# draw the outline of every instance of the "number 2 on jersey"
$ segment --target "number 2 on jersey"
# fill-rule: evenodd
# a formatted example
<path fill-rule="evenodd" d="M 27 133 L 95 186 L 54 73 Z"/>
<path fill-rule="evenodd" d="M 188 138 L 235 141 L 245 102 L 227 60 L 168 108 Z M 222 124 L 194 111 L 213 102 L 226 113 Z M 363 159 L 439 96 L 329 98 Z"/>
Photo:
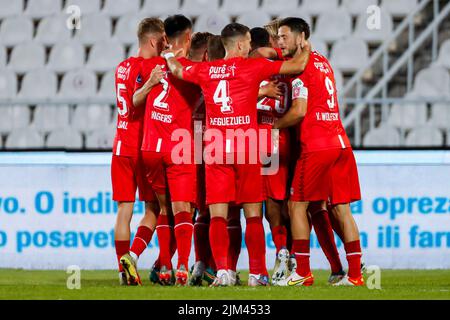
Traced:
<path fill-rule="evenodd" d="M 154 101 L 154 107 L 164 110 L 168 111 L 169 110 L 169 106 L 168 103 L 162 101 L 166 98 L 169 90 L 169 85 L 167 81 L 165 79 L 161 79 L 160 82 L 161 82 L 163 86 L 163 90 L 161 92 L 156 98 Z"/>
<path fill-rule="evenodd" d="M 229 84 L 227 80 L 220 80 L 214 94 L 213 99 L 215 104 L 221 105 L 221 112 L 225 114 L 228 113 L 233 113 L 233 110 L 231 104 L 232 104 L 232 100 L 230 96 L 229 95 Z"/>

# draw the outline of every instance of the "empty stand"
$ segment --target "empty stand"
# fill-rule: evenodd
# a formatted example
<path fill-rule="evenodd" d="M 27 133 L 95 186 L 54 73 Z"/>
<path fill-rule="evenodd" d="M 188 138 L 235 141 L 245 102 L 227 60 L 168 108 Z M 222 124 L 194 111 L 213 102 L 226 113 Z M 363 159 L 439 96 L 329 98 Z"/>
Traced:
<path fill-rule="evenodd" d="M 418 3 L 418 0 L 382 0 L 381 3 L 381 8 L 385 10 L 387 12 L 396 17 L 402 17 L 409 14 Z"/>
<path fill-rule="evenodd" d="M 65 42 L 57 43 L 52 49 L 50 55 L 48 64 L 48 68 L 56 72 L 65 72 L 84 67 L 85 59 L 85 53 L 83 45 L 79 42 L 75 41 Z"/>
<path fill-rule="evenodd" d="M 68 16 L 64 15 L 57 15 L 53 16 L 47 17 L 41 20 L 38 27 L 36 36 L 35 41 L 45 45 L 53 45 L 63 41 L 66 41 L 70 39 L 72 35 L 72 31 L 67 27 L 67 22 Z"/>
<path fill-rule="evenodd" d="M 230 22 L 230 18 L 224 14 L 219 12 L 209 12 L 199 16 L 195 24 L 194 29 L 197 32 L 206 32 L 204 31 L 210 32 L 214 34 L 220 34 L 221 30 Z"/>
<path fill-rule="evenodd" d="M 430 98 L 435 97 L 450 96 L 450 75 L 448 71 L 444 68 L 439 66 L 433 66 L 419 71 L 415 78 L 414 86 L 413 91 L 413 96 L 418 97 L 426 97 Z"/>
<path fill-rule="evenodd" d="M 413 128 L 407 136 L 405 141 L 405 145 L 411 147 L 438 147 L 443 146 L 444 140 L 443 133 L 438 129 L 434 127 L 430 126 L 421 126 L 423 127 Z"/>
<path fill-rule="evenodd" d="M 386 124 L 375 129 L 373 129 L 366 133 L 363 140 L 363 145 L 366 147 L 396 147 L 400 146 L 401 141 L 401 137 L 399 131 L 395 128 Z"/>
<path fill-rule="evenodd" d="M 14 47 L 12 51 L 9 67 L 15 71 L 19 73 L 23 73 L 44 67 L 46 58 L 45 48 L 41 45 L 35 42 L 28 42 L 26 43 L 20 44 Z"/>
<path fill-rule="evenodd" d="M 80 69 L 71 71 L 65 74 L 62 80 L 59 96 L 66 99 L 86 99 L 90 98 L 95 97 L 96 93 L 97 83 L 97 78 L 95 74 L 91 71 L 84 69 Z"/>
<path fill-rule="evenodd" d="M 68 105 L 62 105 L 57 104 L 53 105 L 38 105 L 34 111 L 34 115 L 32 125 L 35 129 L 41 133 L 45 133 L 65 128 L 69 125 L 69 121 L 70 111 Z"/>
<path fill-rule="evenodd" d="M 71 126 L 77 130 L 84 132 L 90 132 L 102 128 L 107 127 L 111 120 L 111 109 L 109 105 L 99 105 L 96 104 L 92 105 L 79 105 L 77 106 L 73 115 Z"/>
<path fill-rule="evenodd" d="M 342 3 L 342 7 L 346 9 L 350 14 L 356 16 L 366 12 L 368 7 L 374 5 L 378 5 L 378 0 L 343 0 Z"/>
<path fill-rule="evenodd" d="M 83 139 L 81 133 L 74 129 L 66 126 L 66 128 L 53 131 L 48 135 L 46 142 L 46 148 L 56 148 L 77 149 L 81 149 L 83 146 Z"/>
<path fill-rule="evenodd" d="M 12 70 L 4 69 L 0 71 L 0 99 L 6 99 L 15 97 L 17 93 L 18 87 L 17 76 Z"/>
<path fill-rule="evenodd" d="M 106 72 L 114 70 L 117 65 L 124 59 L 125 55 L 125 51 L 123 46 L 117 41 L 109 40 L 111 41 L 104 41 L 96 43 L 92 48 L 87 62 L 86 67 L 97 72 Z"/>
<path fill-rule="evenodd" d="M 62 6 L 62 0 L 27 0 L 27 6 L 25 12 L 25 14 L 33 18 L 42 18 L 51 15 L 60 13 Z"/>
<path fill-rule="evenodd" d="M 124 15 L 137 13 L 140 9 L 140 0 L 105 0 L 104 6 L 102 12 L 107 15 L 113 17 L 118 17 Z"/>
<path fill-rule="evenodd" d="M 338 9 L 340 10 L 327 11 L 320 15 L 318 19 L 314 34 L 315 38 L 317 38 L 327 42 L 331 42 L 342 39 L 352 33 L 352 20 L 350 15 L 347 11 L 343 9 Z"/>
<path fill-rule="evenodd" d="M 24 129 L 29 125 L 31 113 L 28 106 L 18 105 L 12 106 L 1 106 L 0 108 L 2 115 L 0 118 L 0 133 L 3 134 L 8 133 L 14 130 L 19 129 Z"/>
<path fill-rule="evenodd" d="M 247 12 L 254 11 L 258 9 L 259 0 L 248 0 L 244 1 L 240 0 L 227 0 L 225 1 L 224 1 L 222 6 L 220 10 L 225 13 L 233 16 L 237 16 L 243 12 Z M 263 7 L 264 9 L 264 5 L 263 3 Z"/>
<path fill-rule="evenodd" d="M 329 11 L 336 10 L 338 7 L 338 0 L 302 0 L 302 2 L 301 7 L 299 11 L 303 14 L 304 13 L 317 16 L 324 12 Z"/>
<path fill-rule="evenodd" d="M 111 20 L 106 15 L 100 14 L 92 14 L 88 15 L 82 15 L 81 20 L 81 28 L 78 30 L 76 30 L 75 39 L 83 44 L 88 45 L 92 45 L 97 42 L 102 41 L 111 37 L 112 31 L 112 27 Z"/>
<path fill-rule="evenodd" d="M 101 0 L 67 0 L 65 9 L 67 10 L 68 7 L 74 5 L 79 7 L 82 15 L 88 14 L 97 13 L 100 11 L 101 4 Z"/>
<path fill-rule="evenodd" d="M 0 9 L 1 7 L 0 14 L 0 19 L 7 18 L 7 17 L 16 16 L 22 13 L 23 12 L 24 4 L 24 0 L 0 0 Z"/>
<path fill-rule="evenodd" d="M 338 69 L 344 72 L 355 72 L 366 65 L 368 61 L 369 57 L 368 49 L 366 44 L 363 40 L 356 38 L 348 38 L 336 42 L 333 46 L 331 52 L 331 63 L 333 67 Z"/>
<path fill-rule="evenodd" d="M 31 128 L 27 128 L 25 129 L 18 129 L 11 132 L 8 136 L 5 145 L 6 148 L 13 149 L 21 149 L 40 148 L 44 148 L 44 139 L 35 129 Z"/>
<path fill-rule="evenodd" d="M 380 24 L 376 25 L 368 24 L 368 18 L 367 13 L 363 13 L 358 16 L 355 29 L 355 36 L 359 37 L 367 42 L 374 44 L 379 44 L 383 41 L 389 38 L 393 31 L 393 25 L 392 16 L 387 12 L 382 10 L 380 13 Z"/>
<path fill-rule="evenodd" d="M 433 103 L 431 110 L 431 114 L 429 124 L 437 128 L 446 130 L 450 129 L 450 103 L 435 103 L 434 105 Z"/>
<path fill-rule="evenodd" d="M 214 11 L 217 11 L 219 8 L 219 0 L 184 0 L 182 6 L 179 11 L 183 14 L 190 16 L 198 16 L 203 13 Z"/>
<path fill-rule="evenodd" d="M 166 14 L 174 14 L 178 12 L 179 10 L 180 0 L 166 0 L 162 1 L 158 0 L 145 0 L 141 11 L 145 14 L 149 16 L 156 17 Z"/>
<path fill-rule="evenodd" d="M 238 22 L 245 25 L 249 27 L 249 28 L 260 27 L 266 24 L 271 20 L 271 18 L 269 14 L 261 11 L 252 11 L 244 13 L 243 13 L 237 18 L 237 22 Z"/>
<path fill-rule="evenodd" d="M 33 100 L 34 99 L 51 99 L 55 97 L 57 89 L 57 78 L 55 74 L 49 70 L 42 68 L 44 69 L 39 69 L 26 73 L 23 79 L 21 91 L 19 93 L 20 98 Z"/>
<path fill-rule="evenodd" d="M 6 46 L 13 46 L 24 42 L 31 41 L 33 36 L 33 25 L 32 21 L 28 17 L 22 16 L 18 16 L 14 17 L 10 17 L 3 20 L 0 26 L 0 43 Z"/>
<path fill-rule="evenodd" d="M 283 12 L 297 12 L 299 8 L 299 1 L 297 0 L 263 0 L 261 9 L 266 12 L 275 15 L 277 15 Z"/>
<path fill-rule="evenodd" d="M 403 129 L 410 129 L 415 127 L 424 125 L 427 120 L 427 108 L 426 104 L 412 104 L 406 103 L 404 104 L 394 104 L 391 108 L 388 123 L 393 126 Z"/>

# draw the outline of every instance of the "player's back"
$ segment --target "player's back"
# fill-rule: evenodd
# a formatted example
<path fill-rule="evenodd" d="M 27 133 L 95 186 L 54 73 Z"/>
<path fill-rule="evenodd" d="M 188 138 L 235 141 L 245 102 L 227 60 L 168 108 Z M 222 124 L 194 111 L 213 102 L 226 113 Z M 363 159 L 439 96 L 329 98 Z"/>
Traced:
<path fill-rule="evenodd" d="M 147 97 L 145 116 L 145 123 L 144 136 L 142 146 L 142 150 L 147 151 L 166 152 L 170 152 L 179 141 L 172 141 L 172 135 L 176 130 L 181 129 L 190 134 L 190 138 L 193 138 L 192 129 L 192 113 L 194 108 L 201 96 L 200 87 L 178 79 L 166 71 L 161 83 L 152 88 Z M 165 60 L 161 57 L 155 57 L 144 62 L 142 67 L 143 71 L 143 77 L 145 81 L 149 77 L 152 70 L 159 65 L 164 70 L 168 70 Z M 188 66 L 194 64 L 189 60 L 181 57 L 179 60 L 183 66 Z"/>
<path fill-rule="evenodd" d="M 350 145 L 340 118 L 336 87 L 333 69 L 327 59 L 318 52 L 313 51 L 308 64 L 304 72 L 292 81 L 293 91 L 293 96 L 299 95 L 295 92 L 307 87 L 307 112 L 303 120 L 300 125 L 300 138 L 302 145 L 302 150 L 307 151 L 335 148 L 350 147 Z"/>
<path fill-rule="evenodd" d="M 129 57 L 118 65 L 115 72 L 115 85 L 118 111 L 117 128 L 113 151 L 115 155 L 133 156 L 137 155 L 140 149 L 142 138 L 142 127 L 144 112 L 144 108 L 136 109 L 133 105 L 133 97 L 136 83 L 142 81 L 140 73 L 141 71 L 141 64 L 144 59 L 140 57 Z"/>

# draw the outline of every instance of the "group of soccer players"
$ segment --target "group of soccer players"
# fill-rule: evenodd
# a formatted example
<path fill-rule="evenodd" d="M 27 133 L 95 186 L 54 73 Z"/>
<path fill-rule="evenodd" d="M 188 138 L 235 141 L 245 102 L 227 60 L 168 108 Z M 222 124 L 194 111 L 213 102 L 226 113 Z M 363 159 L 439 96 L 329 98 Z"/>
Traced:
<path fill-rule="evenodd" d="M 201 285 L 204 279 L 212 286 L 228 286 L 241 284 L 236 268 L 241 249 L 242 235 L 240 212 L 242 208 L 246 218 L 245 239 L 249 260 L 248 286 L 308 286 L 314 283 L 309 260 L 311 230 L 313 226 L 331 268 L 330 284 L 358 286 L 365 284 L 361 272 L 361 252 L 358 229 L 350 211 L 349 203 L 361 199 L 357 169 L 351 146 L 340 119 L 333 70 L 325 57 L 311 49 L 309 25 L 301 18 L 289 18 L 273 21 L 264 27 L 251 29 L 238 23 L 228 24 L 218 36 L 204 32 L 192 34 L 192 22 L 183 15 L 173 15 L 164 20 L 145 18 L 138 26 L 139 52 L 120 63 L 116 70 L 116 84 L 118 119 L 111 167 L 113 198 L 119 203 L 115 231 L 115 242 L 121 285 L 142 285 L 136 264 L 156 231 L 159 245 L 159 256 L 152 268 L 150 281 L 163 285 Z M 271 281 L 266 267 L 266 248 L 263 224 L 263 211 L 269 223 L 277 253 Z M 130 248 L 130 225 L 137 188 L 146 209 Z M 344 272 L 335 243 L 333 229 L 344 243 L 349 269 Z M 194 239 L 195 262 L 190 271 L 188 264 Z M 172 267 L 172 258 L 177 251 L 177 265 Z"/>

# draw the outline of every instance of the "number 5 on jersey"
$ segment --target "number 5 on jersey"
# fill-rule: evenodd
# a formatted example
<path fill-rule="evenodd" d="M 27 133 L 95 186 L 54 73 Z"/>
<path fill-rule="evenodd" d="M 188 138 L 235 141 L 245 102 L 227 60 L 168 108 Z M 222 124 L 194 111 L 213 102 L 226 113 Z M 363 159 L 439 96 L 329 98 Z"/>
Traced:
<path fill-rule="evenodd" d="M 233 113 L 232 103 L 232 99 L 229 95 L 229 84 L 227 80 L 220 80 L 213 97 L 214 103 L 221 106 L 221 112 L 225 114 L 232 113 Z"/>

